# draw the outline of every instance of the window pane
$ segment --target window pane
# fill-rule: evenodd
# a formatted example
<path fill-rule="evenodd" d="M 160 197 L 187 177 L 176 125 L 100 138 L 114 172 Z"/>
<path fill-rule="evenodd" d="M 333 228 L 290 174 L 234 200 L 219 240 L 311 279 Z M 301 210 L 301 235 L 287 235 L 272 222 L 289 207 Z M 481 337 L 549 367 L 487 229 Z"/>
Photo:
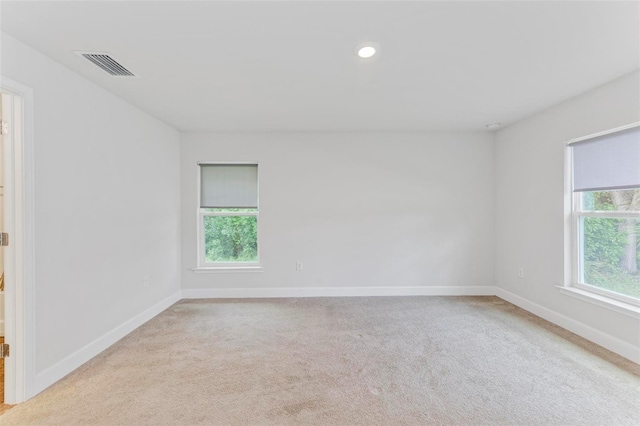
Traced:
<path fill-rule="evenodd" d="M 581 207 L 582 211 L 608 211 L 612 210 L 619 211 L 640 211 L 640 189 L 630 189 L 626 190 L 601 191 L 589 192 L 585 192 L 581 193 Z"/>
<path fill-rule="evenodd" d="M 205 244 L 205 259 L 207 263 L 226 262 L 257 262 L 257 216 L 204 216 Z"/>
<path fill-rule="evenodd" d="M 633 297 L 640 298 L 640 276 L 638 269 L 640 258 L 639 236 L 640 232 L 640 221 L 634 218 L 603 218 L 583 217 L 581 221 L 582 225 L 583 245 L 580 262 L 584 279 L 583 283 L 591 285 Z"/>

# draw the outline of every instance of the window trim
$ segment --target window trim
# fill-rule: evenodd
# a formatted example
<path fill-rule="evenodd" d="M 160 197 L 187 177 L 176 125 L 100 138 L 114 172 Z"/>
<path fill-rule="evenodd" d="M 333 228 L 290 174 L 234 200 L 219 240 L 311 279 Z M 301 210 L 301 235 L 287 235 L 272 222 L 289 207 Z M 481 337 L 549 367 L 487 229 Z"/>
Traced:
<path fill-rule="evenodd" d="M 255 212 L 206 212 L 200 207 L 201 187 L 201 166 L 206 165 L 253 165 L 257 166 L 257 174 L 258 196 L 259 197 L 260 168 L 258 162 L 197 162 L 196 207 L 196 237 L 197 241 L 196 256 L 197 254 L 196 268 L 192 268 L 193 273 L 226 273 L 249 272 L 262 272 L 263 268 L 260 261 L 260 225 L 259 214 L 260 210 L 258 198 L 258 207 Z M 253 262 L 206 262 L 205 253 L 204 218 L 211 216 L 255 216 L 257 221 L 256 227 L 257 247 L 257 261 Z"/>
<path fill-rule="evenodd" d="M 636 319 L 640 319 L 640 307 L 635 306 L 627 303 L 618 301 L 607 296 L 602 296 L 596 293 L 590 291 L 586 291 L 572 286 L 556 286 L 561 294 L 589 303 L 602 307 L 607 309 Z"/>
<path fill-rule="evenodd" d="M 640 311 L 640 299 L 631 297 L 581 282 L 580 258 L 582 239 L 580 233 L 580 219 L 586 217 L 620 218 L 632 216 L 640 217 L 637 213 L 617 211 L 593 211 L 585 212 L 581 211 L 581 193 L 573 191 L 573 167 L 572 144 L 578 142 L 640 126 L 640 121 L 631 124 L 573 139 L 565 143 L 565 259 L 569 260 L 565 265 L 565 282 L 563 286 L 558 286 L 561 293 L 620 312 L 623 311 L 635 317 Z"/>

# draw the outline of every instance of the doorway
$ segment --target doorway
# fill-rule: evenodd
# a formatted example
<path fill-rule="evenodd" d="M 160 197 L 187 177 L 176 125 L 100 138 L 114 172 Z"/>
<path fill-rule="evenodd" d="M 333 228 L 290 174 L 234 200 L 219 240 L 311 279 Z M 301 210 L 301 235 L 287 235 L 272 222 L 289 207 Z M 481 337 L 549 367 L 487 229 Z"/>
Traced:
<path fill-rule="evenodd" d="M 0 323 L 5 346 L 7 344 L 9 356 L 4 358 L 3 378 L 3 394 L 0 403 L 0 409 L 6 409 L 6 404 L 14 404 L 22 402 L 36 394 L 34 383 L 35 379 L 35 322 L 33 282 L 34 268 L 33 210 L 33 89 L 0 75 L 0 98 L 2 123 L 0 143 L 0 185 L 1 189 L 0 206 L 0 231 L 6 233 L 9 246 L 1 246 L 0 278 L 4 272 L 4 289 L 0 303 L 0 307 L 4 322 Z"/>

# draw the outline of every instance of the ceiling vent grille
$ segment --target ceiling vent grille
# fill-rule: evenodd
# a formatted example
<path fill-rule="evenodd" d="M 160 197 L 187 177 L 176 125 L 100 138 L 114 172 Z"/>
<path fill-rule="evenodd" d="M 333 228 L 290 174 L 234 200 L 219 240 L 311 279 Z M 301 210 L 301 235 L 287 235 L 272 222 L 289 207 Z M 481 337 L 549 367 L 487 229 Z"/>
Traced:
<path fill-rule="evenodd" d="M 107 53 L 105 53 L 75 52 L 91 62 L 110 75 L 120 77 L 136 77 L 136 75 L 115 60 Z"/>

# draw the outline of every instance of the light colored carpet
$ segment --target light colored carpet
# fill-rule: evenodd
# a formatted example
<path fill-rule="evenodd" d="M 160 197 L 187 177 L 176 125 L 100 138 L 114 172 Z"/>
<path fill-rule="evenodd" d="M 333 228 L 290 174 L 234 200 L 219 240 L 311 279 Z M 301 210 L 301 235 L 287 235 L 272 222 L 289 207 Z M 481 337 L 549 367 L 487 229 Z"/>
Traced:
<path fill-rule="evenodd" d="M 111 425 L 184 425 L 217 424 L 289 425 L 298 424 L 333 425 L 493 424 L 544 425 L 640 425 L 640 367 L 495 297 L 378 297 L 374 298 L 338 298 L 180 301 L 42 394 L 0 416 L 0 424 Z"/>

